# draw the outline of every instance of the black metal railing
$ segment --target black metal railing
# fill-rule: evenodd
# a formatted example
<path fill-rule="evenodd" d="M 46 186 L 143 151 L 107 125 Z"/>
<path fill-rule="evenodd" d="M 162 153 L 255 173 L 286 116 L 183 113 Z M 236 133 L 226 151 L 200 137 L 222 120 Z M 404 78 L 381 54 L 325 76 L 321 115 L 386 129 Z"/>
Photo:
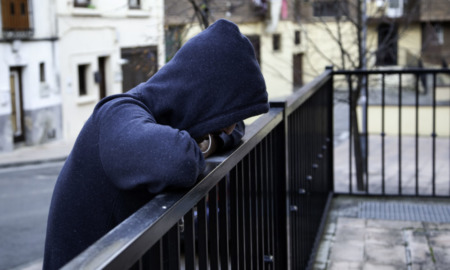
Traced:
<path fill-rule="evenodd" d="M 335 89 L 345 91 L 349 105 L 348 141 L 337 147 L 336 154 L 336 161 L 335 174 L 335 193 L 376 195 L 446 196 L 450 196 L 450 138 L 450 69 L 406 69 L 404 70 L 334 71 L 334 80 L 343 82 L 335 85 Z M 366 98 L 354 100 L 361 96 Z"/>
<path fill-rule="evenodd" d="M 68 269 L 230 269 L 303 269 L 311 266 L 311 258 L 317 248 L 333 189 L 333 125 L 332 121 L 333 81 L 331 70 L 326 70 L 323 74 L 291 96 L 284 102 L 273 103 L 269 112 L 248 126 L 242 144 L 235 150 L 225 155 L 209 158 L 207 171 L 200 181 L 190 190 L 160 194 L 64 267 Z"/>

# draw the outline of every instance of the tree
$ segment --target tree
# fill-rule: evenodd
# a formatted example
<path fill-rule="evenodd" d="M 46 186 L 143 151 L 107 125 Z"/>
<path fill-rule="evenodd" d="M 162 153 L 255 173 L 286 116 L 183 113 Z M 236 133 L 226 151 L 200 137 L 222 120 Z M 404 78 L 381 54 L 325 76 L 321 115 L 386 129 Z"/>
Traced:
<path fill-rule="evenodd" d="M 373 64 L 383 64 L 383 59 L 390 59 L 389 56 L 393 55 L 392 50 L 401 36 L 397 31 L 397 26 L 401 22 L 404 32 L 416 17 L 420 8 L 419 1 L 410 0 L 405 8 L 404 16 L 396 18 L 390 18 L 384 15 L 383 10 L 379 9 L 378 14 L 373 14 L 379 24 L 385 26 L 383 34 L 378 36 L 378 47 L 374 50 L 369 50 L 367 44 L 367 31 L 368 27 L 367 10 L 367 0 L 317 0 L 310 3 L 303 3 L 303 11 L 299 23 L 311 22 L 322 25 L 323 29 L 328 35 L 330 42 L 334 43 L 339 51 L 339 57 L 335 58 L 329 56 L 329 52 L 322 51 L 318 43 L 307 35 L 308 42 L 318 54 L 339 70 L 364 70 L 373 68 Z M 361 191 L 366 190 L 367 186 L 364 177 L 368 170 L 365 165 L 367 161 L 366 130 L 361 133 L 358 126 L 357 111 L 358 102 L 362 96 L 366 98 L 366 76 L 353 77 L 347 76 L 346 81 L 351 92 L 347 101 L 349 103 L 351 124 L 350 129 L 350 134 L 353 140 L 357 185 L 357 189 Z M 351 38 L 344 33 L 349 25 L 353 32 Z M 306 10 L 310 4 L 310 15 Z M 389 5 L 390 1 L 386 1 L 385 5 Z M 364 115 L 367 108 L 363 109 Z M 358 53 L 354 54 L 355 48 Z"/>

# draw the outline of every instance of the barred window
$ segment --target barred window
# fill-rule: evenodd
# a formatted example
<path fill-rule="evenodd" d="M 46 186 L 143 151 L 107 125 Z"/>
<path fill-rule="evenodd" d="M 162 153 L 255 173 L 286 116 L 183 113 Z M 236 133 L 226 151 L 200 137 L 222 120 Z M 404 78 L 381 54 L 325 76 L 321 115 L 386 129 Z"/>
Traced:
<path fill-rule="evenodd" d="M 313 16 L 318 17 L 330 17 L 343 16 L 347 16 L 348 12 L 348 5 L 347 1 L 329 0 L 325 0 L 327 1 L 315 1 L 313 4 Z"/>

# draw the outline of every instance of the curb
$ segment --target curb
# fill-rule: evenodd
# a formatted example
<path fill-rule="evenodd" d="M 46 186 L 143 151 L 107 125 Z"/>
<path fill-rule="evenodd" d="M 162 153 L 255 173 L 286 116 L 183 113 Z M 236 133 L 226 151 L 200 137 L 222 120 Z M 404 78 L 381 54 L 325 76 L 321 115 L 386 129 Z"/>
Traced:
<path fill-rule="evenodd" d="M 18 161 L 9 163 L 6 163 L 0 164 L 0 169 L 6 168 L 17 167 L 32 165 L 36 165 L 40 164 L 58 162 L 64 161 L 68 158 L 66 157 L 59 157 L 55 158 L 51 158 L 39 160 L 22 161 Z"/>

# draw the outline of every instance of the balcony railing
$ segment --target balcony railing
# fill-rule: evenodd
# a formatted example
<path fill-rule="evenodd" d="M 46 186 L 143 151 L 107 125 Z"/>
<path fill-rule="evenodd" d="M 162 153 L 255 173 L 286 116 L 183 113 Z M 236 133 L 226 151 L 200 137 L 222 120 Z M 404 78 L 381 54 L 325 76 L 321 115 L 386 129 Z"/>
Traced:
<path fill-rule="evenodd" d="M 272 103 L 270 111 L 248 126 L 242 144 L 232 152 L 208 159 L 208 168 L 195 186 L 189 190 L 160 194 L 73 260 L 64 269 L 277 269 L 311 269 L 331 198 L 334 193 L 373 195 L 403 195 L 450 196 L 449 170 L 450 152 L 450 89 L 448 85 L 450 73 L 449 69 L 429 70 L 424 69 L 369 71 L 327 71 L 292 95 L 284 102 Z M 347 95 L 347 102 L 352 103 L 358 79 L 367 99 L 360 99 L 353 111 L 347 108 L 349 133 L 352 134 L 352 120 L 357 119 L 360 138 L 349 137 L 347 142 L 334 147 L 333 130 L 333 109 L 334 95 Z M 363 190 L 357 191 L 354 143 L 358 141 L 365 146 L 360 147 L 362 183 Z M 394 144 L 387 138 L 394 138 L 399 144 Z M 425 135 L 429 137 L 426 142 L 422 141 Z"/>
<path fill-rule="evenodd" d="M 318 78 L 295 93 L 284 102 L 272 104 L 270 111 L 248 126 L 242 143 L 235 151 L 208 159 L 208 168 L 201 180 L 190 190 L 160 194 L 64 267 L 67 269 L 146 269 L 196 269 L 294 269 L 303 269 L 312 263 L 310 259 L 317 246 L 333 188 L 332 91 L 332 70 L 327 70 Z"/>
<path fill-rule="evenodd" d="M 360 100 L 355 111 L 348 114 L 348 141 L 337 147 L 340 152 L 339 162 L 335 163 L 335 187 L 335 193 L 374 195 L 449 197 L 450 191 L 450 69 L 425 69 L 354 71 L 334 71 L 334 82 L 341 81 L 339 94 L 350 103 L 354 97 L 356 81 L 364 82 L 362 88 L 367 89 L 365 98 Z M 360 139 L 355 138 L 352 113 L 357 114 Z"/>

